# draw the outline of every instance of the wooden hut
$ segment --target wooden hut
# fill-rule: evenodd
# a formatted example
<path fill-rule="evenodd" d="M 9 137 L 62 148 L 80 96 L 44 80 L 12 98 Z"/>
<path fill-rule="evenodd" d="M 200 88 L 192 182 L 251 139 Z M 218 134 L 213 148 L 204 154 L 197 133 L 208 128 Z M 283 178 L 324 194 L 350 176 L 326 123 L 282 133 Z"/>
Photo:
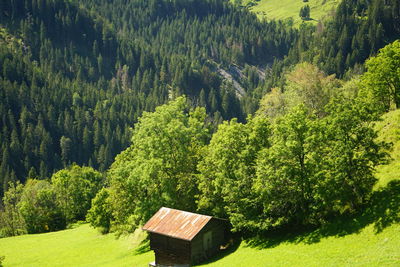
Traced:
<path fill-rule="evenodd" d="M 167 266 L 184 267 L 199 263 L 209 258 L 218 252 L 221 246 L 226 243 L 228 231 L 228 225 L 227 221 L 209 216 L 173 209 L 163 207 L 143 226 L 143 230 L 149 231 L 150 237 L 150 248 L 155 252 L 155 261 L 148 266 L 155 266 L 162 267 Z"/>

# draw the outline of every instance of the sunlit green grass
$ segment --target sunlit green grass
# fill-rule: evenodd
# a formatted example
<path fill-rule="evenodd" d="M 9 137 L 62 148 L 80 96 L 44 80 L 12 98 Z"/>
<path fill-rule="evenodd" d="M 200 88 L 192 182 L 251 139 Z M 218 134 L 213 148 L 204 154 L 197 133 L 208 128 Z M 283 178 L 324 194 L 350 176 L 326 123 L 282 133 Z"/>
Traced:
<path fill-rule="evenodd" d="M 258 1 L 252 0 L 243 0 L 242 3 L 245 6 L 250 3 L 256 4 L 249 9 L 256 14 L 260 18 L 266 18 L 267 20 L 274 19 L 285 19 L 292 18 L 295 25 L 299 25 L 303 22 L 299 16 L 300 8 L 307 4 L 310 6 L 310 15 L 312 20 L 306 23 L 315 23 L 320 20 L 329 15 L 340 2 L 342 0 L 309 0 L 309 2 L 305 3 L 301 0 L 262 0 Z"/>
<path fill-rule="evenodd" d="M 86 224 L 73 229 L 50 233 L 43 234 L 29 235 L 0 239 L 0 255 L 5 256 L 4 266 L 107 266 L 147 266 L 149 262 L 153 260 L 153 253 L 149 252 L 139 255 L 135 255 L 135 248 L 141 239 L 137 234 L 117 239 L 111 234 L 107 235 L 103 235 L 91 228 Z"/>
<path fill-rule="evenodd" d="M 392 144 L 391 150 L 389 151 L 391 158 L 389 164 L 380 166 L 378 167 L 376 176 L 377 176 L 379 182 L 378 182 L 377 186 L 384 186 L 392 180 L 396 179 L 400 179 L 400 110 L 396 110 L 388 113 L 383 116 L 381 121 L 377 123 L 376 128 L 379 132 L 379 136 L 378 140 L 384 141 Z"/>
<path fill-rule="evenodd" d="M 317 242 L 311 244 L 307 241 L 301 241 L 292 240 L 280 243 L 268 248 L 253 247 L 243 242 L 236 251 L 218 260 L 205 265 L 206 266 L 321 266 L 400 266 L 400 224 L 395 224 L 385 229 L 380 233 L 376 234 L 373 225 L 368 226 L 359 232 L 341 237 L 335 236 L 324 238 Z M 139 255 L 134 254 L 134 241 L 128 238 L 116 239 L 111 235 L 102 236 L 86 224 L 75 229 L 46 234 L 32 235 L 0 239 L 0 254 L 6 255 L 5 266 L 141 266 L 146 267 L 153 258 L 153 253 L 149 252 Z"/>
<path fill-rule="evenodd" d="M 341 237 L 333 236 L 322 239 L 318 242 L 310 244 L 307 242 L 283 242 L 274 247 L 262 249 L 252 247 L 244 243 L 233 253 L 217 261 L 204 266 L 238 266 L 236 267 L 259 266 L 400 266 L 400 225 L 398 224 L 389 227 L 377 235 L 372 225 L 365 227 L 361 232 L 348 235 Z"/>

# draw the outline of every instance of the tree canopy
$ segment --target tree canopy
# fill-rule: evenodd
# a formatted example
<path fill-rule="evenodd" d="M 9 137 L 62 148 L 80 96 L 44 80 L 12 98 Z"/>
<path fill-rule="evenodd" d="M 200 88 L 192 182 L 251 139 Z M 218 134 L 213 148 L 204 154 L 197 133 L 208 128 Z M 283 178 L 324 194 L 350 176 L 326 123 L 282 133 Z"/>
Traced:
<path fill-rule="evenodd" d="M 154 113 L 144 113 L 133 130 L 132 145 L 118 156 L 109 171 L 108 176 L 110 187 L 109 195 L 116 226 L 136 227 L 150 218 L 152 214 L 162 206 L 165 206 L 192 211 L 196 211 L 195 195 L 197 195 L 197 166 L 203 148 L 206 144 L 209 137 L 209 133 L 205 121 L 206 116 L 204 108 L 190 108 L 185 97 L 179 97 L 169 103 L 156 108 Z"/>
<path fill-rule="evenodd" d="M 367 72 L 362 76 L 363 86 L 363 92 L 371 104 L 374 105 L 382 111 L 387 111 L 392 107 L 397 109 L 400 108 L 400 41 L 398 40 L 381 49 L 377 55 L 367 60 L 366 62 Z"/>

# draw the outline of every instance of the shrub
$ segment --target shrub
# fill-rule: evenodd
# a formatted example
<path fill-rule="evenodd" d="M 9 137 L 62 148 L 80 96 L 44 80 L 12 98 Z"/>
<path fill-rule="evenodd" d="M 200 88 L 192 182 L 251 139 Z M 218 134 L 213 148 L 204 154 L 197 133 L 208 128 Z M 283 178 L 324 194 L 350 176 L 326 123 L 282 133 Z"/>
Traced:
<path fill-rule="evenodd" d="M 19 210 L 25 222 L 28 233 L 39 233 L 59 230 L 64 229 L 66 225 L 65 220 L 56 202 L 56 196 L 53 187 L 49 182 L 41 180 L 28 180 L 25 186 L 19 203 L 18 204 Z"/>
<path fill-rule="evenodd" d="M 109 193 L 106 188 L 102 188 L 95 197 L 92 201 L 92 208 L 88 211 L 86 219 L 93 227 L 98 228 L 101 233 L 104 234 L 109 232 L 111 219 L 112 215 L 110 206 L 108 198 L 109 198 Z"/>

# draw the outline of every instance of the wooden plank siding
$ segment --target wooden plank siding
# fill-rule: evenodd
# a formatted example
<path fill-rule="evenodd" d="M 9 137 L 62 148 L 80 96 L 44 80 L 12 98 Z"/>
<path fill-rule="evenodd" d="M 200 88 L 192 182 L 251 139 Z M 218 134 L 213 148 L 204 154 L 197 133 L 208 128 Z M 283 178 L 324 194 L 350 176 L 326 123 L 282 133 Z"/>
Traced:
<path fill-rule="evenodd" d="M 150 248 L 155 251 L 155 256 L 156 264 L 161 265 L 170 266 L 175 264 L 181 265 L 185 264 L 190 265 L 191 261 L 191 250 L 190 241 L 187 241 L 179 239 L 173 238 L 159 234 L 154 233 L 150 233 Z"/>
<path fill-rule="evenodd" d="M 150 235 L 150 248 L 153 250 L 164 250 L 167 252 L 173 253 L 186 254 L 190 255 L 190 241 L 187 241 L 179 239 L 169 237 L 158 234 L 152 233 Z"/>
<path fill-rule="evenodd" d="M 227 238 L 226 236 L 227 226 L 225 221 L 214 219 L 212 219 L 196 236 L 191 243 L 191 259 L 193 264 L 199 263 L 213 256 L 219 252 L 221 245 L 225 245 Z M 211 247 L 207 248 L 205 247 L 204 236 L 211 231 L 212 240 Z"/>

